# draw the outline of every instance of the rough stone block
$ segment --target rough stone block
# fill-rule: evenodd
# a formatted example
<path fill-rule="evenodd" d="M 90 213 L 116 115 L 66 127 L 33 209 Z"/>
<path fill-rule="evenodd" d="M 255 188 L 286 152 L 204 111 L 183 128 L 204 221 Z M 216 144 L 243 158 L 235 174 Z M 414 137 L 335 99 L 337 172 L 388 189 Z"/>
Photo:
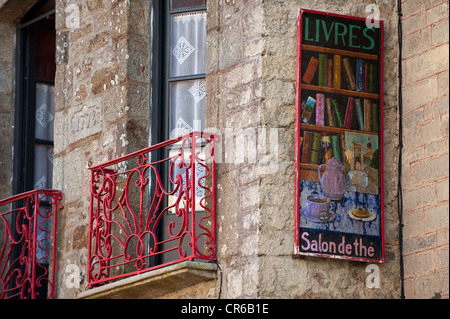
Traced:
<path fill-rule="evenodd" d="M 450 93 L 449 92 L 449 71 L 447 70 L 438 75 L 438 90 L 439 96 Z M 447 102 L 446 107 L 447 105 L 447 112 L 448 110 L 448 94 L 447 97 Z"/>
<path fill-rule="evenodd" d="M 425 217 L 425 231 L 428 232 L 445 229 L 449 229 L 449 206 L 448 202 L 444 202 L 435 206 L 426 207 L 424 211 Z"/>
<path fill-rule="evenodd" d="M 431 26 L 432 34 L 432 47 L 437 46 L 444 43 L 448 43 L 449 41 L 449 21 L 450 20 L 447 19 L 437 22 Z M 448 53 L 448 45 L 447 47 L 447 55 Z M 440 57 L 444 59 L 446 58 L 442 57 Z M 447 62 L 447 66 L 448 68 L 448 64 Z M 448 58 L 447 61 L 448 63 Z"/>
<path fill-rule="evenodd" d="M 446 179 L 436 182 L 436 191 L 437 201 L 439 202 L 449 200 L 449 180 L 447 177 Z"/>
<path fill-rule="evenodd" d="M 421 7 L 421 5 L 420 1 L 412 0 L 407 0 L 409 1 L 402 2 L 402 9 L 403 17 L 406 18 L 414 14 L 416 14 L 420 11 Z"/>
<path fill-rule="evenodd" d="M 403 194 L 403 198 L 404 208 L 406 212 L 419 208 L 434 202 L 435 200 L 435 189 L 434 185 L 428 185 L 409 191 L 405 191 Z"/>
<path fill-rule="evenodd" d="M 425 52 L 419 55 L 414 56 L 406 60 L 407 83 L 413 83 L 429 77 L 433 75 L 441 72 L 448 69 L 449 61 L 449 48 L 448 43 L 443 45 L 442 45 Z M 427 92 L 427 96 L 432 97 L 432 98 L 436 96 L 432 91 Z M 446 33 L 448 34 L 448 28 Z"/>
<path fill-rule="evenodd" d="M 421 275 L 416 278 L 415 283 L 416 298 L 422 299 L 439 298 L 443 295 L 447 295 L 448 297 L 449 291 L 449 268 L 438 270 L 438 271 Z"/>
<path fill-rule="evenodd" d="M 440 247 L 436 249 L 436 268 L 450 267 L 449 266 L 449 247 L 447 244 L 446 246 Z"/>
<path fill-rule="evenodd" d="M 412 254 L 404 257 L 405 269 L 405 277 L 417 276 L 417 275 L 432 271 L 434 268 L 434 262 L 433 264 L 434 256 L 434 250 L 429 250 L 424 252 Z"/>
<path fill-rule="evenodd" d="M 444 137 L 448 137 L 449 135 L 449 113 L 448 113 L 441 116 L 441 128 L 442 136 Z"/>
<path fill-rule="evenodd" d="M 104 68 L 95 72 L 94 73 L 91 79 L 91 84 L 92 90 L 91 88 L 92 93 L 97 94 L 101 93 L 111 88 L 112 86 L 117 84 L 119 78 L 118 71 L 118 65 L 113 66 Z"/>
<path fill-rule="evenodd" d="M 222 29 L 222 33 L 219 42 L 219 59 L 218 63 L 221 69 L 225 69 L 240 62 L 242 55 L 243 48 L 240 35 L 240 21 L 231 21 L 229 25 L 225 25 Z"/>
<path fill-rule="evenodd" d="M 422 11 L 410 17 L 409 17 L 402 20 L 402 26 L 404 34 L 406 35 L 421 29 L 427 25 L 426 18 L 426 12 Z"/>
<path fill-rule="evenodd" d="M 414 149 L 418 147 L 423 146 L 432 142 L 433 141 L 442 139 L 441 126 L 441 122 L 439 118 L 434 118 L 434 119 L 425 123 L 411 128 L 407 130 L 404 134 L 404 144 L 405 150 Z"/>
<path fill-rule="evenodd" d="M 441 155 L 411 164 L 412 183 L 417 184 L 431 182 L 444 177 L 449 176 L 449 153 Z"/>
<path fill-rule="evenodd" d="M 411 212 L 409 212 L 403 215 L 403 224 L 405 225 L 403 231 L 405 240 L 419 236 L 423 234 L 424 232 L 424 216 L 423 209 L 419 209 Z"/>
<path fill-rule="evenodd" d="M 443 3 L 437 2 L 433 3 L 434 6 L 429 8 L 426 12 L 427 14 L 427 23 L 430 24 L 436 23 L 438 21 L 448 18 L 448 8 L 449 10 L 448 2 L 444 1 Z M 423 2 L 424 9 L 426 8 L 426 4 L 424 3 Z"/>
<path fill-rule="evenodd" d="M 436 237 L 434 233 L 415 238 L 410 239 L 405 241 L 404 246 L 404 254 L 406 255 L 430 249 L 435 247 L 436 245 Z"/>

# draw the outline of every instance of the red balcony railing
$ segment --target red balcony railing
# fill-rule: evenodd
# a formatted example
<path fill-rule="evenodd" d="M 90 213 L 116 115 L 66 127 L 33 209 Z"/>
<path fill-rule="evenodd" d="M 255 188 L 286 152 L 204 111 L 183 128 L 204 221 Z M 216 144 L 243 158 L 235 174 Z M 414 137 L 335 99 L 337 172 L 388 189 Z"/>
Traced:
<path fill-rule="evenodd" d="M 54 288 L 56 271 L 55 266 L 56 244 L 56 233 L 57 213 L 62 195 L 60 191 L 39 189 L 16 195 L 0 201 L 0 299 L 19 298 L 23 299 L 54 298 Z"/>
<path fill-rule="evenodd" d="M 193 259 L 214 260 L 216 256 L 215 167 L 215 144 L 218 139 L 217 135 L 201 132 L 191 133 L 147 148 L 90 168 L 91 172 L 91 185 L 88 260 L 88 286 L 92 287 L 125 277 L 138 274 L 175 263 Z"/>

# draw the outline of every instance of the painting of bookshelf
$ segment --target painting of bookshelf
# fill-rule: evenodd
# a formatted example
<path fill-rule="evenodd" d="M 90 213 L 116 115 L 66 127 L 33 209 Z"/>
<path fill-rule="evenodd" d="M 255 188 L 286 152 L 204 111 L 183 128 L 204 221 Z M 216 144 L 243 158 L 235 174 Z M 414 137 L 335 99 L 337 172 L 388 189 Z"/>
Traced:
<path fill-rule="evenodd" d="M 299 13 L 297 47 L 296 128 L 296 228 L 296 252 L 301 255 L 379 262 L 384 262 L 383 153 L 383 24 L 380 20 L 378 28 L 368 26 L 366 19 L 310 10 L 301 9 Z M 317 246 L 326 241 L 329 247 L 351 241 L 367 248 L 367 254 L 355 251 L 346 252 L 335 250 L 325 251 L 327 247 Z"/>
<path fill-rule="evenodd" d="M 345 148 L 343 140 L 346 132 L 361 133 L 378 136 L 378 105 L 379 97 L 376 76 L 378 59 L 377 55 L 356 52 L 310 45 L 303 45 L 302 50 L 302 61 L 303 69 L 301 89 L 302 113 L 300 126 L 301 130 L 301 160 L 300 165 L 302 178 L 318 181 L 317 168 L 332 156 L 345 165 L 352 165 L 346 161 Z M 321 133 L 313 134 L 315 143 L 309 143 L 310 132 Z M 331 147 L 327 148 L 328 139 L 331 141 Z M 305 132 L 308 137 L 308 141 L 305 144 Z M 315 154 L 313 157 L 309 156 L 312 150 Z"/>

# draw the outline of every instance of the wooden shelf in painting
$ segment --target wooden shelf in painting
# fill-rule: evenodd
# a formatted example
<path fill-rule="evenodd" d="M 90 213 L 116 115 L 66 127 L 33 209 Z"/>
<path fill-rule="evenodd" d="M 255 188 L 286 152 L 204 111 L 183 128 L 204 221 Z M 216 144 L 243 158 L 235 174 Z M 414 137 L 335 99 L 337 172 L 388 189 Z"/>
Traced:
<path fill-rule="evenodd" d="M 323 132 L 327 132 L 337 134 L 344 134 L 348 132 L 367 134 L 376 136 L 379 134 L 376 132 L 370 132 L 355 130 L 346 129 L 342 128 L 326 126 L 319 126 L 311 124 L 300 124 L 300 129 L 303 130 Z M 318 169 L 319 165 L 308 163 L 300 163 L 300 179 L 307 180 L 315 181 L 319 181 L 318 174 Z"/>
<path fill-rule="evenodd" d="M 324 53 L 341 55 L 346 56 L 358 58 L 377 61 L 378 59 L 378 55 L 375 55 L 363 53 L 344 50 L 321 47 L 303 44 L 302 46 L 302 50 L 312 51 L 317 52 Z"/>
<path fill-rule="evenodd" d="M 342 128 L 327 126 L 319 126 L 311 124 L 300 124 L 301 131 L 302 130 L 309 130 L 323 132 L 327 132 L 341 134 L 345 134 L 345 132 L 350 132 L 367 134 L 372 135 L 378 135 L 378 133 L 374 132 L 361 131 L 357 130 L 353 130 Z"/>
<path fill-rule="evenodd" d="M 315 85 L 302 84 L 301 86 L 302 90 L 310 90 L 323 92 L 340 94 L 363 98 L 376 100 L 379 99 L 379 95 L 377 94 L 362 92 L 355 91 L 342 89 L 337 89 L 330 87 L 315 86 Z"/>
<path fill-rule="evenodd" d="M 318 174 L 318 169 L 319 165 L 311 164 L 300 163 L 300 179 L 304 180 L 319 181 Z"/>

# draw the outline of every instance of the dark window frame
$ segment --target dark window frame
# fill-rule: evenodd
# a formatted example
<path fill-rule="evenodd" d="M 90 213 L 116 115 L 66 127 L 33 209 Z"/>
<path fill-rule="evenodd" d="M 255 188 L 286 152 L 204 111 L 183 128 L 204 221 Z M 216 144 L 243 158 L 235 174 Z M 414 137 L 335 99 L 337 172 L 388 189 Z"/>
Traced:
<path fill-rule="evenodd" d="M 152 123 L 151 139 L 153 144 L 169 139 L 170 100 L 170 94 L 169 89 L 171 84 L 182 81 L 204 79 L 206 78 L 206 73 L 182 76 L 170 76 L 170 60 L 171 56 L 170 49 L 170 39 L 171 31 L 170 16 L 174 14 L 202 11 L 207 11 L 207 5 L 194 6 L 178 9 L 170 9 L 170 1 L 159 1 L 155 1 L 153 6 L 154 18 L 153 48 L 152 67 L 153 71 L 152 78 Z"/>
<path fill-rule="evenodd" d="M 53 141 L 35 138 L 35 118 L 36 114 L 35 110 L 36 88 L 37 83 L 54 85 L 54 80 L 38 78 L 36 73 L 36 62 L 32 52 L 36 52 L 36 44 L 38 32 L 55 30 L 55 21 L 48 18 L 56 13 L 54 9 L 43 13 L 38 11 L 43 7 L 53 1 L 41 0 L 26 14 L 17 27 L 17 56 L 15 68 L 16 70 L 16 82 L 14 124 L 14 145 L 13 178 L 13 192 L 17 194 L 34 189 L 34 148 L 36 144 L 47 145 L 53 146 Z"/>
<path fill-rule="evenodd" d="M 41 0 L 36 3 L 21 20 L 17 26 L 16 31 L 16 41 L 15 80 L 16 81 L 14 115 L 13 168 L 12 189 L 14 194 L 19 194 L 34 189 L 34 182 L 35 172 L 34 168 L 35 154 L 35 146 L 39 144 L 53 146 L 53 140 L 38 139 L 35 135 L 35 122 L 36 112 L 35 108 L 36 98 L 36 84 L 40 83 L 45 84 L 54 85 L 54 80 L 45 79 L 37 77 L 37 66 L 36 57 L 37 37 L 39 32 L 55 30 L 55 24 L 54 17 L 55 13 L 54 4 L 54 0 Z M 40 298 L 47 298 L 48 287 L 45 285 L 36 288 Z M 20 255 L 21 246 L 14 246 L 10 259 Z M 42 200 L 39 206 L 51 208 L 50 202 Z M 24 201 L 19 201 L 14 204 L 13 209 L 24 205 Z M 37 267 L 37 277 L 44 274 L 42 267 Z M 12 226 L 13 236 L 19 236 L 14 225 Z M 21 222 L 13 219 L 12 223 Z M 53 7 L 48 10 L 48 6 Z"/>
<path fill-rule="evenodd" d="M 156 144 L 170 139 L 170 94 L 169 90 L 171 83 L 175 83 L 181 81 L 202 79 L 206 79 L 206 73 L 184 76 L 170 76 L 170 68 L 171 50 L 170 46 L 171 26 L 171 15 L 175 14 L 202 11 L 207 11 L 206 2 L 205 5 L 188 7 L 180 9 L 170 9 L 170 1 L 164 0 L 153 1 L 153 40 L 151 88 L 152 88 L 151 111 L 151 144 Z M 166 164 L 157 164 L 157 169 L 161 174 L 161 178 L 165 186 L 168 187 L 169 174 L 169 170 Z M 161 148 L 154 152 L 156 158 L 167 158 L 170 151 L 166 148 Z M 149 265 L 154 265 L 164 263 L 163 256 L 157 255 L 149 259 Z M 164 230 L 164 220 L 159 225 L 156 231 L 158 237 L 163 236 Z M 166 206 L 167 202 L 162 205 Z M 150 191 L 153 193 L 154 189 Z"/>

